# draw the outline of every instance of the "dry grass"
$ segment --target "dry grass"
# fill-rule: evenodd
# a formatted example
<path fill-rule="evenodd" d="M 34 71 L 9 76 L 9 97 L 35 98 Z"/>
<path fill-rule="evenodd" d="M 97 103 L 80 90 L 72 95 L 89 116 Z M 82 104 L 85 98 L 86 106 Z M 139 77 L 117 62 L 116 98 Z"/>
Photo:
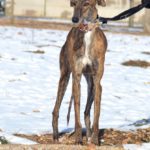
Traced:
<path fill-rule="evenodd" d="M 121 64 L 127 66 L 138 67 L 145 68 L 150 67 L 150 62 L 145 61 L 141 60 L 130 60 L 128 61 L 124 62 Z"/>

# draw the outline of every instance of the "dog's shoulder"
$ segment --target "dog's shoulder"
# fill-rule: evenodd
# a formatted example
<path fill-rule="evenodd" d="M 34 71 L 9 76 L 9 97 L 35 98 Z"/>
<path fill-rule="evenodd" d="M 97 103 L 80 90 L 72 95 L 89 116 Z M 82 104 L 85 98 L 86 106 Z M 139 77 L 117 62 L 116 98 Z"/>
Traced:
<path fill-rule="evenodd" d="M 84 34 L 86 34 L 77 27 L 73 27 L 70 31 L 67 38 L 68 40 L 69 38 L 68 42 L 70 42 L 70 39 L 73 43 L 73 49 L 76 50 L 80 49 L 83 44 L 84 38 Z"/>

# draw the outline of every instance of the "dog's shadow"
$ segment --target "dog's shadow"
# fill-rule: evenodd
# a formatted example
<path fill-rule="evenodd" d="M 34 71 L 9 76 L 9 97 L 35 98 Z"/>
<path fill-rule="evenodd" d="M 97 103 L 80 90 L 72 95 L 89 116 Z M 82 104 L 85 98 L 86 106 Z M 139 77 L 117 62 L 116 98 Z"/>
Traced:
<path fill-rule="evenodd" d="M 150 118 L 146 119 L 144 119 L 138 120 L 132 123 L 127 125 L 128 126 L 134 127 L 137 128 L 144 126 L 150 125 Z M 59 137 L 63 137 L 63 136 L 67 135 L 68 138 L 71 138 L 75 136 L 75 133 L 74 128 L 67 128 L 63 130 L 59 133 Z M 108 134 L 112 134 L 113 131 L 117 132 L 118 131 L 121 133 L 119 134 L 123 133 L 123 131 L 112 129 L 112 132 L 111 129 L 104 128 L 106 129 L 99 129 L 99 140 L 103 139 L 105 134 L 107 133 Z M 86 128 L 82 128 L 82 137 L 85 138 L 86 138 Z"/>
<path fill-rule="evenodd" d="M 150 125 L 150 118 L 146 119 L 144 119 L 138 120 L 128 125 L 129 126 L 141 127 L 142 126 Z M 67 137 L 70 137 L 74 135 L 75 134 L 74 129 L 75 128 L 67 128 L 63 130 L 59 133 L 59 135 L 60 137 L 66 134 L 70 135 Z M 104 134 L 107 129 L 99 129 L 99 139 L 101 139 L 102 138 Z M 82 128 L 82 136 L 85 137 L 86 135 L 86 128 Z"/>

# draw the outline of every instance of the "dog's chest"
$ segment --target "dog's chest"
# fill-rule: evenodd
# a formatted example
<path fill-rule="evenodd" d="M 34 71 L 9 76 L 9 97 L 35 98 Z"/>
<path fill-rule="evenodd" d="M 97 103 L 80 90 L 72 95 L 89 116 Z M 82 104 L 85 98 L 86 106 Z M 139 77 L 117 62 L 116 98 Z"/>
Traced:
<path fill-rule="evenodd" d="M 85 52 L 82 58 L 82 63 L 84 66 L 89 65 L 93 64 L 92 63 L 90 56 L 91 40 L 92 42 L 91 38 L 92 40 L 92 31 L 89 31 L 85 33 L 84 38 L 85 48 Z"/>

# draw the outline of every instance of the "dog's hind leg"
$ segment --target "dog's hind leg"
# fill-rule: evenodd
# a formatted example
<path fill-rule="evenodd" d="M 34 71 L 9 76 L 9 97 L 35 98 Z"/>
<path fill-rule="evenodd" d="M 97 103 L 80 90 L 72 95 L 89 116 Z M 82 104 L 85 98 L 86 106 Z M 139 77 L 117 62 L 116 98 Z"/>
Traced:
<path fill-rule="evenodd" d="M 93 79 L 91 75 L 84 74 L 85 77 L 88 85 L 88 92 L 87 90 L 88 93 L 87 102 L 84 114 L 84 119 L 86 127 L 86 134 L 87 142 L 90 142 L 91 134 L 91 128 L 90 113 L 91 107 L 94 99 L 93 94 L 94 90 L 93 92 L 94 88 L 93 90 Z"/>
<path fill-rule="evenodd" d="M 95 75 L 93 76 L 94 88 L 94 117 L 92 129 L 93 130 L 92 133 L 92 137 L 91 142 L 94 144 L 99 145 L 99 121 L 100 113 L 101 99 L 102 91 L 101 80 L 103 75 L 104 69 L 104 63 L 105 57 L 104 55 L 100 57 L 101 58 L 97 60 L 98 64 L 97 62 L 98 65 L 97 70 L 95 67 Z"/>
<path fill-rule="evenodd" d="M 70 76 L 70 70 L 68 69 L 68 65 L 67 67 L 65 60 L 66 62 L 66 59 L 64 53 L 64 49 L 62 49 L 60 56 L 60 67 L 61 75 L 60 77 L 58 89 L 56 102 L 55 105 L 53 112 L 53 118 L 52 122 L 53 130 L 53 139 L 56 141 L 58 141 L 58 125 L 59 111 L 61 103 L 67 87 Z"/>

